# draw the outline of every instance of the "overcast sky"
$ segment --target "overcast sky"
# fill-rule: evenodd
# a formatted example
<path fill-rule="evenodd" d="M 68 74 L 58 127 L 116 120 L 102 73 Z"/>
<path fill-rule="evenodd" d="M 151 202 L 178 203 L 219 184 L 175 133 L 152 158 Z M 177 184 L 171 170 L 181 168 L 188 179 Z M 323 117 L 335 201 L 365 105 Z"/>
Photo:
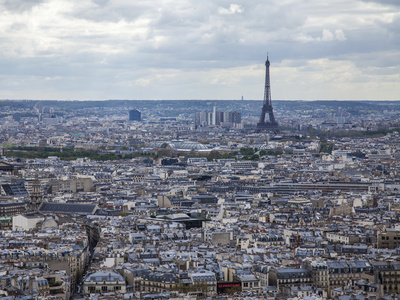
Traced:
<path fill-rule="evenodd" d="M 0 0 L 0 99 L 38 99 L 75 100 L 136 99 L 240 99 L 243 93 L 244 99 L 262 100 L 263 96 L 266 57 L 269 52 L 272 100 L 400 100 L 400 0 L 248 0 L 229 1 L 221 0 Z"/>

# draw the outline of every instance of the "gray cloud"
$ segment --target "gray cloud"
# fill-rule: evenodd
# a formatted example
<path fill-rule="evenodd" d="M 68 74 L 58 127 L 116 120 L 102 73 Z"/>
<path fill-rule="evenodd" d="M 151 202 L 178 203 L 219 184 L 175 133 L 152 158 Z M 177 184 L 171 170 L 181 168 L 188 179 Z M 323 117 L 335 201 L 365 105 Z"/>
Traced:
<path fill-rule="evenodd" d="M 361 0 L 364 2 L 372 2 L 377 4 L 386 5 L 400 6 L 400 2 L 396 0 Z"/>
<path fill-rule="evenodd" d="M 109 3 L 111 1 L 107 0 L 91 0 L 92 2 L 102 7 L 103 7 Z"/>
<path fill-rule="evenodd" d="M 307 84 L 314 89 L 313 94 L 325 99 L 327 89 L 338 90 L 327 82 L 322 82 L 320 90 L 312 81 L 321 77 L 330 78 L 332 73 L 339 77 L 341 72 L 348 74 L 350 81 L 358 81 L 393 82 L 395 72 L 400 70 L 399 62 L 400 44 L 400 11 L 392 5 L 391 1 L 339 0 L 331 4 L 295 0 L 262 2 L 254 0 L 241 0 L 229 2 L 221 0 L 207 1 L 181 0 L 155 1 L 105 0 L 81 1 L 77 0 L 13 1 L 0 2 L 0 74 L 13 79 L 4 81 L 3 91 L 13 90 L 12 96 L 40 86 L 39 95 L 58 95 L 62 98 L 81 94 L 89 98 L 91 94 L 104 98 L 134 98 L 137 94 L 144 98 L 163 97 L 155 92 L 150 83 L 164 85 L 168 91 L 164 98 L 199 98 L 204 97 L 228 99 L 247 90 L 251 98 L 262 97 L 262 92 L 252 92 L 262 88 L 264 61 L 269 51 L 275 78 L 280 80 L 280 84 L 295 85 L 292 90 L 281 88 L 274 91 L 274 95 L 282 99 L 307 99 L 307 88 L 300 84 Z M 377 89 L 375 93 L 377 98 L 384 94 L 386 98 L 398 98 L 399 88 L 393 85 L 391 90 L 386 87 L 385 93 Z M 359 98 L 355 95 L 349 95 L 346 99 Z M 301 95 L 296 94 L 295 90 L 302 91 Z"/>
<path fill-rule="evenodd" d="M 15 12 L 23 12 L 25 11 L 30 10 L 34 7 L 44 2 L 44 0 L 3 0 L 1 4 L 4 9 Z"/>

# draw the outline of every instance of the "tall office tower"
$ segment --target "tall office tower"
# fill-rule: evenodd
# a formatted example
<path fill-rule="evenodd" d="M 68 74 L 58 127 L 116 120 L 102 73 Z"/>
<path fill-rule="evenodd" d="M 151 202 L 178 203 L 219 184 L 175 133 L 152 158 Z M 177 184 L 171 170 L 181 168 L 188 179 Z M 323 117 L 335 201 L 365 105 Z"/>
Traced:
<path fill-rule="evenodd" d="M 217 125 L 217 121 L 216 108 L 215 104 L 214 103 L 213 110 L 212 121 L 212 125 L 215 125 L 213 126 Z"/>
<path fill-rule="evenodd" d="M 195 115 L 195 126 L 197 127 L 202 126 L 206 126 L 211 125 L 211 121 L 212 113 L 202 111 L 204 112 L 196 112 Z"/>
<path fill-rule="evenodd" d="M 227 112 L 223 112 L 223 122 L 230 123 L 234 123 L 238 124 L 241 123 L 241 113 L 236 111 L 225 111 Z"/>
<path fill-rule="evenodd" d="M 257 122 L 256 132 L 260 132 L 269 131 L 277 132 L 279 131 L 278 124 L 275 120 L 273 112 L 273 109 L 271 100 L 270 81 L 270 76 L 269 71 L 270 63 L 267 55 L 267 60 L 265 64 L 266 65 L 265 88 L 264 93 L 264 97 L 262 109 L 260 117 L 258 124 Z M 266 116 L 268 113 L 268 120 L 266 120 Z"/>
<path fill-rule="evenodd" d="M 134 109 L 129 111 L 129 120 L 132 121 L 141 121 L 141 112 L 136 109 Z"/>

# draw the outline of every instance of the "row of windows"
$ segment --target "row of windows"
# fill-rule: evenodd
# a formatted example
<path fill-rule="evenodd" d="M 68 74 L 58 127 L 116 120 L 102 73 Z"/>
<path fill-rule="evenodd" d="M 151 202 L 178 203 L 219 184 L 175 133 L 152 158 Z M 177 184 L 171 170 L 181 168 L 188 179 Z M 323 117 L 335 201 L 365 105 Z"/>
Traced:
<path fill-rule="evenodd" d="M 400 274 L 400 272 L 385 272 L 381 274 L 383 275 L 381 276 L 386 276 L 384 277 L 389 276 L 399 276 Z"/>
<path fill-rule="evenodd" d="M 121 290 L 121 286 L 115 286 L 111 289 L 107 286 L 101 286 L 101 290 L 99 290 L 97 286 L 89 286 L 88 289 L 90 293 L 101 292 L 99 291 L 103 292 L 114 291 L 119 291 Z"/>
<path fill-rule="evenodd" d="M 341 273 L 331 274 L 331 277 L 333 278 L 337 277 L 335 278 L 340 277 L 344 278 L 357 277 L 357 273 L 349 273 L 345 272 L 347 273 Z"/>
<path fill-rule="evenodd" d="M 388 285 L 384 285 L 384 290 L 398 290 L 399 289 L 397 285 L 391 286 L 393 285 L 386 286 Z"/>
<path fill-rule="evenodd" d="M 296 278 L 294 279 L 286 279 L 280 280 L 280 283 L 291 283 L 306 282 L 310 282 L 311 280 L 311 278 Z"/>
<path fill-rule="evenodd" d="M 317 277 L 316 280 L 319 281 L 328 281 L 329 279 L 329 277 L 327 276 L 319 276 L 321 277 Z"/>
<path fill-rule="evenodd" d="M 400 283 L 400 281 L 397 281 L 397 279 L 384 279 L 383 282 L 384 283 L 386 284 L 391 283 L 397 284 Z"/>
<path fill-rule="evenodd" d="M 331 286 L 342 285 L 348 282 L 346 281 L 342 281 L 336 280 L 338 281 L 331 281 L 330 284 Z"/>
<path fill-rule="evenodd" d="M 165 289 L 154 288 L 148 287 L 146 291 L 146 287 L 144 287 L 143 286 L 142 291 L 147 292 L 145 291 L 150 292 L 167 292 L 167 290 Z"/>
<path fill-rule="evenodd" d="M 145 282 L 140 283 L 145 286 L 147 285 L 148 286 L 163 287 L 168 288 L 172 288 L 172 284 L 166 285 L 161 283 L 153 282 L 143 281 Z"/>
<path fill-rule="evenodd" d="M 245 287 L 250 287 L 248 286 L 253 287 L 257 287 L 259 286 L 258 282 L 253 282 L 255 283 L 251 282 L 250 283 L 248 282 L 244 282 L 243 285 Z"/>
<path fill-rule="evenodd" d="M 388 236 L 381 236 L 381 240 L 390 240 L 390 237 Z M 398 240 L 400 240 L 400 236 L 394 236 L 393 239 L 397 241 Z"/>

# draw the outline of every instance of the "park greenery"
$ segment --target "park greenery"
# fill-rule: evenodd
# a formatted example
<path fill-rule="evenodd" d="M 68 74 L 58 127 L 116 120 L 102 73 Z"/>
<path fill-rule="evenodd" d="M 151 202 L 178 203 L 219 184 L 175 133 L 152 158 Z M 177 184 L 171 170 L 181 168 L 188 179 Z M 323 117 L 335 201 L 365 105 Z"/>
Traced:
<path fill-rule="evenodd" d="M 113 152 L 102 152 L 95 150 L 91 150 L 68 148 L 39 147 L 13 146 L 4 146 L 8 148 L 6 155 L 7 157 L 26 158 L 47 158 L 51 156 L 57 157 L 63 160 L 74 160 L 78 158 L 88 158 L 92 160 L 101 161 L 113 160 L 126 159 L 131 159 L 137 157 L 148 157 L 152 155 L 149 153 L 133 153 L 121 154 Z"/>
<path fill-rule="evenodd" d="M 5 145 L 7 149 L 6 157 L 25 158 L 29 159 L 40 158 L 57 157 L 63 160 L 74 160 L 78 158 L 88 158 L 97 161 L 120 160 L 142 157 L 145 163 L 152 164 L 152 159 L 156 159 L 162 157 L 171 157 L 175 155 L 172 151 L 159 153 L 153 152 L 139 152 L 129 153 L 94 150 L 76 149 L 69 147 L 64 148 L 46 147 L 11 146 Z M 257 160 L 266 155 L 279 155 L 283 152 L 279 150 L 275 151 L 271 150 L 259 150 L 256 148 L 241 148 L 240 151 L 224 152 L 213 150 L 208 153 L 204 153 L 190 152 L 188 156 L 193 157 L 205 157 L 209 161 L 216 159 Z"/>
<path fill-rule="evenodd" d="M 6 157 L 24 158 L 47 158 L 51 156 L 57 157 L 63 160 L 74 160 L 78 158 L 87 158 L 97 161 L 122 160 L 143 157 L 146 163 L 151 164 L 153 159 L 164 157 L 175 157 L 177 154 L 175 150 L 169 148 L 167 143 L 164 143 L 158 151 L 150 152 L 144 152 L 138 151 L 131 153 L 126 153 L 126 147 L 122 147 L 119 151 L 106 150 L 102 149 L 97 150 L 83 149 L 78 149 L 71 147 L 60 148 L 50 147 L 38 147 L 18 146 L 2 145 L 7 148 Z M 257 148 L 245 147 L 237 151 L 221 151 L 213 150 L 207 153 L 200 153 L 193 151 L 187 153 L 177 153 L 193 157 L 205 157 L 209 161 L 216 159 L 224 159 L 249 160 L 258 161 L 264 156 L 274 156 L 283 154 L 282 150 L 261 150 Z M 313 131 L 309 137 L 320 139 L 320 153 L 327 153 L 331 154 L 334 148 L 334 144 L 330 140 L 334 138 L 349 137 L 355 138 L 356 137 L 373 138 L 383 136 L 387 134 L 396 132 L 400 133 L 400 128 L 394 128 L 390 129 L 383 129 L 372 131 L 327 132 Z M 365 158 L 365 154 L 361 152 L 356 152 L 353 156 L 360 158 Z"/>

